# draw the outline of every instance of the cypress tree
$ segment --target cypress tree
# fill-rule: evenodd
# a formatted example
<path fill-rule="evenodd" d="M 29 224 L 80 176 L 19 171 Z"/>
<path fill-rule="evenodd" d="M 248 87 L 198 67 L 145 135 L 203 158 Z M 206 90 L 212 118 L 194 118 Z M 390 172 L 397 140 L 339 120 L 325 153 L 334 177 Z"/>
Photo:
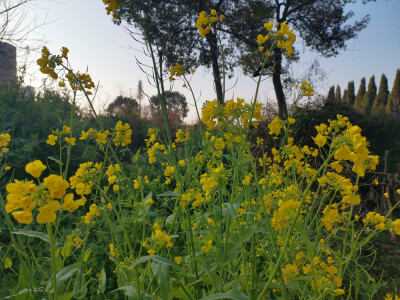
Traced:
<path fill-rule="evenodd" d="M 400 112 L 400 69 L 397 69 L 397 70 L 394 82 L 392 89 L 388 98 L 388 102 L 386 108 L 386 112 L 388 113 L 392 113 L 396 112 L 396 113 Z"/>
<path fill-rule="evenodd" d="M 341 90 L 339 85 L 337 85 L 335 95 L 335 99 L 337 103 L 338 101 L 338 103 L 342 101 Z"/>
<path fill-rule="evenodd" d="M 365 78 L 364 76 L 361 80 L 359 89 L 355 98 L 354 104 L 354 108 L 358 110 L 361 110 L 361 106 L 364 95 L 366 91 L 366 83 Z"/>
<path fill-rule="evenodd" d="M 364 94 L 361 106 L 361 112 L 368 113 L 371 111 L 374 100 L 377 94 L 377 90 L 375 82 L 375 79 L 374 74 L 370 79 L 367 92 Z"/>
<path fill-rule="evenodd" d="M 336 97 L 335 96 L 335 87 L 333 86 L 331 86 L 328 93 L 327 100 L 329 102 L 335 102 Z"/>
<path fill-rule="evenodd" d="M 382 74 L 378 93 L 375 98 L 374 101 L 372 108 L 372 112 L 377 113 L 383 113 L 386 109 L 389 94 L 387 77 L 383 74 Z"/>
<path fill-rule="evenodd" d="M 348 104 L 348 105 L 353 106 L 355 101 L 355 92 L 354 81 L 349 81 L 348 84 L 346 92 L 346 96 L 343 96 L 343 101 Z"/>
<path fill-rule="evenodd" d="M 346 102 L 347 100 L 348 94 L 347 93 L 347 89 L 344 89 L 343 93 L 342 102 L 344 103 L 348 103 Z"/>

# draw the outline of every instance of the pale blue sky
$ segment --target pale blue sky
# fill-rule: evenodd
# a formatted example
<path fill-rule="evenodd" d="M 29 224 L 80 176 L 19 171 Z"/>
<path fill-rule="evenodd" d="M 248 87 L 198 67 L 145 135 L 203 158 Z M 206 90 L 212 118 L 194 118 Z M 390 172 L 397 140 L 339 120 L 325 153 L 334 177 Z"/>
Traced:
<path fill-rule="evenodd" d="M 111 17 L 107 15 L 102 0 L 36 0 L 30 5 L 26 20 L 36 17 L 38 24 L 44 20 L 48 23 L 36 29 L 35 36 L 44 40 L 51 51 L 56 51 L 64 45 L 70 49 L 70 60 L 73 66 L 77 70 L 85 71 L 87 67 L 94 81 L 100 83 L 99 93 L 95 102 L 96 108 L 103 108 L 121 93 L 127 96 L 136 94 L 137 83 L 139 79 L 143 80 L 145 92 L 151 96 L 156 93 L 155 89 L 148 84 L 146 77 L 135 63 L 135 57 L 144 62 L 150 62 L 141 52 L 142 46 L 137 43 L 120 27 L 113 24 Z M 400 11 L 400 0 L 377 0 L 377 2 L 366 5 L 359 4 L 351 6 L 356 14 L 353 19 L 357 20 L 366 14 L 370 14 L 371 21 L 367 28 L 360 33 L 357 39 L 348 42 L 348 50 L 333 58 L 324 59 L 314 53 L 306 52 L 299 64 L 292 68 L 297 76 L 301 75 L 305 67 L 316 58 L 320 58 L 321 65 L 327 75 L 326 81 L 316 84 L 316 90 L 321 93 L 326 93 L 330 85 L 340 84 L 342 91 L 347 85 L 347 81 L 354 80 L 357 89 L 361 78 L 365 76 L 368 82 L 370 76 L 375 75 L 378 86 L 381 74 L 385 73 L 389 81 L 389 89 L 392 86 L 396 69 L 400 67 L 400 19 L 398 15 Z M 199 69 L 193 78 L 193 85 L 196 96 L 200 98 L 200 105 L 206 100 L 212 100 L 215 96 L 212 86 L 213 80 L 209 70 Z M 241 97 L 249 100 L 253 97 L 255 89 L 255 83 L 238 70 L 232 80 L 228 82 L 227 87 L 231 87 L 237 79 L 237 85 L 228 92 L 228 97 Z M 28 77 L 26 82 L 39 87 L 42 76 L 38 73 L 38 69 L 33 63 L 28 71 L 32 76 Z M 274 92 L 269 80 L 263 82 L 259 100 L 263 101 L 267 97 L 274 99 Z M 181 84 L 176 84 L 174 89 L 187 95 L 188 103 L 194 103 L 188 92 L 181 88 Z M 32 55 L 35 59 L 38 53 Z M 189 116 L 194 117 L 194 111 Z M 302 48 L 299 43 L 297 47 Z"/>

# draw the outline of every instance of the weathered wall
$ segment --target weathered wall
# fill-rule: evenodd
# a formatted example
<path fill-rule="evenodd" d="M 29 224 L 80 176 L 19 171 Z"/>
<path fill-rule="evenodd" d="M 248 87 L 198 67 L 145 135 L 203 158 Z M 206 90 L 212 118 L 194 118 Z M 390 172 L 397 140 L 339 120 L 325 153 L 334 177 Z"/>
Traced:
<path fill-rule="evenodd" d="M 2 42 L 0 42 L 0 84 L 3 85 L 8 84 L 11 82 L 16 80 L 17 76 L 17 70 L 16 51 L 16 47 L 13 46 L 9 44 Z"/>

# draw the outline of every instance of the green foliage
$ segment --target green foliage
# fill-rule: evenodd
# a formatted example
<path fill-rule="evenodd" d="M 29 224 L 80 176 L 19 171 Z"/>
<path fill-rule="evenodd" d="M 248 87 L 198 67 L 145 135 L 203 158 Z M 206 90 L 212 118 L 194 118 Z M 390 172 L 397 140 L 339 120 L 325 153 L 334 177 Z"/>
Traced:
<path fill-rule="evenodd" d="M 339 85 L 337 85 L 335 92 L 335 100 L 336 102 L 340 102 L 342 101 L 341 90 Z"/>
<path fill-rule="evenodd" d="M 359 88 L 357 94 L 355 98 L 354 104 L 354 108 L 360 111 L 361 111 L 363 99 L 366 92 L 366 83 L 365 78 L 364 76 L 361 80 Z"/>
<path fill-rule="evenodd" d="M 182 123 L 183 119 L 187 116 L 189 110 L 187 102 L 186 97 L 178 92 L 174 91 L 167 91 L 164 95 L 165 102 L 168 116 L 168 118 L 174 118 L 177 123 Z M 160 97 L 156 95 L 149 99 L 152 111 L 153 117 L 160 116 L 162 111 L 161 106 Z"/>
<path fill-rule="evenodd" d="M 124 117 L 130 119 L 135 119 L 139 117 L 139 105 L 137 101 L 135 99 L 119 95 L 113 102 L 108 105 L 107 112 L 109 113 L 120 117 Z"/>
<path fill-rule="evenodd" d="M 383 113 L 385 112 L 388 101 L 389 92 L 388 89 L 388 82 L 386 76 L 382 74 L 380 82 L 378 94 L 376 95 L 372 108 L 372 112 L 377 113 Z"/>
<path fill-rule="evenodd" d="M 335 102 L 336 100 L 335 91 L 335 87 L 333 86 L 331 86 L 328 92 L 327 101 L 331 102 Z"/>
<path fill-rule="evenodd" d="M 397 69 L 395 78 L 392 89 L 389 96 L 386 108 L 386 112 L 389 113 L 394 113 L 398 114 L 400 111 L 400 69 Z"/>
<path fill-rule="evenodd" d="M 75 121 L 75 127 L 71 129 L 75 132 L 79 132 L 82 125 L 81 120 L 82 114 L 78 107 L 73 107 L 70 99 L 67 95 L 63 95 L 58 92 L 50 90 L 45 90 L 38 94 L 35 99 L 24 97 L 20 86 L 16 84 L 8 87 L 4 86 L 0 87 L 0 132 L 8 132 L 12 137 L 11 146 L 15 150 L 7 154 L 7 158 L 10 166 L 14 168 L 14 175 L 19 176 L 28 162 L 38 159 L 48 163 L 51 166 L 56 166 L 55 162 L 48 157 L 57 156 L 58 150 L 50 147 L 46 144 L 47 137 L 51 132 L 51 130 L 62 129 L 63 125 L 71 123 L 71 117 Z M 77 167 L 78 163 L 77 158 L 83 156 L 84 150 L 78 146 L 76 156 L 71 165 L 73 169 Z M 91 153 L 86 153 L 88 158 Z"/>
<path fill-rule="evenodd" d="M 354 81 L 349 81 L 347 87 L 346 92 L 347 93 L 343 95 L 343 102 L 350 106 L 353 106 L 355 99 L 355 94 Z"/>
<path fill-rule="evenodd" d="M 362 101 L 360 105 L 360 111 L 364 113 L 370 113 L 373 105 L 373 103 L 377 93 L 377 90 L 375 82 L 375 76 L 372 76 L 370 79 L 368 86 L 368 90 L 367 91 L 364 95 Z"/>
<path fill-rule="evenodd" d="M 318 107 L 307 106 L 299 109 L 295 118 L 298 120 L 296 130 L 296 138 L 309 145 L 313 144 L 312 136 L 315 132 L 314 127 L 322 122 L 322 120 L 333 119 L 339 114 L 347 116 L 352 123 L 361 127 L 365 136 L 369 142 L 372 153 L 384 158 L 385 151 L 389 151 L 388 162 L 388 172 L 395 174 L 400 166 L 400 150 L 398 146 L 400 143 L 400 137 L 397 132 L 400 132 L 400 120 L 396 116 L 386 115 L 368 115 L 360 113 L 359 111 L 343 103 L 339 103 L 325 102 L 322 106 Z M 382 163 L 378 165 L 378 170 L 383 171 L 384 167 Z"/>

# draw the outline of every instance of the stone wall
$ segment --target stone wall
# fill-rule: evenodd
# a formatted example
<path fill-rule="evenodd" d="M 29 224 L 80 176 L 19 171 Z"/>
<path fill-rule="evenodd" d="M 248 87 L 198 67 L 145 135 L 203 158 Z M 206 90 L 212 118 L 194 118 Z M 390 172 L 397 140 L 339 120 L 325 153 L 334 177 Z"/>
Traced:
<path fill-rule="evenodd" d="M 9 84 L 17 79 L 17 70 L 16 51 L 16 47 L 13 46 L 9 44 L 2 42 L 0 42 L 0 85 L 4 85 Z"/>

